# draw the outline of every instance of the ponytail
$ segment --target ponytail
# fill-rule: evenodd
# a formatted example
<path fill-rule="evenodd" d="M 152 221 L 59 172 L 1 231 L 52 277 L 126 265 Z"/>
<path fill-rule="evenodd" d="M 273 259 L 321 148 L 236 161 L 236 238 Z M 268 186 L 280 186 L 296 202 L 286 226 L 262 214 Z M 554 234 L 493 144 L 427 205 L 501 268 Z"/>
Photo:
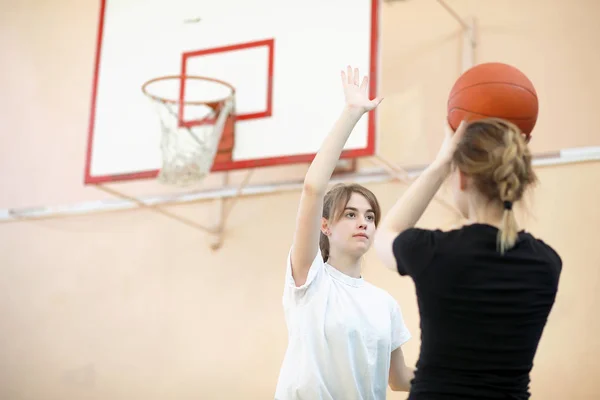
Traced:
<path fill-rule="evenodd" d="M 329 257 L 330 246 L 328 237 L 321 232 L 320 234 L 319 245 L 323 259 L 324 263 L 328 261 Z"/>
<path fill-rule="evenodd" d="M 501 228 L 498 234 L 498 250 L 503 254 L 514 246 L 516 242 L 518 234 L 518 225 L 514 213 L 512 209 L 512 201 L 504 201 L 504 209 Z"/>

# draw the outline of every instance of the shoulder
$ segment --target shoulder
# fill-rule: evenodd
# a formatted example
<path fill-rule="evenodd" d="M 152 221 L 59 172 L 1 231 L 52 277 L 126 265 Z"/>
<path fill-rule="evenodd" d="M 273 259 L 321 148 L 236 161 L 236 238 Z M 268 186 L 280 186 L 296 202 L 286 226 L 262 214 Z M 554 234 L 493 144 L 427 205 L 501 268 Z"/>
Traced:
<path fill-rule="evenodd" d="M 438 229 L 410 228 L 400 233 L 393 242 L 393 252 L 396 259 L 398 271 L 401 275 L 408 275 L 414 278 L 423 271 L 440 256 L 447 257 L 467 252 L 471 246 L 467 244 L 483 239 L 488 240 L 495 246 L 496 231 L 487 226 L 480 224 L 471 224 L 457 227 L 446 230 Z"/>
<path fill-rule="evenodd" d="M 284 294 L 283 299 L 285 307 L 294 306 L 298 306 L 307 304 L 323 286 L 323 281 L 327 275 L 323 272 L 325 264 L 320 250 L 319 249 L 311 264 L 306 281 L 302 285 L 297 285 L 293 275 L 291 260 L 291 249 L 288 255 L 285 276 Z"/>
<path fill-rule="evenodd" d="M 407 229 L 400 233 L 395 239 L 393 245 L 394 249 L 402 250 L 415 247 L 421 248 L 436 247 L 448 240 L 452 240 L 454 238 L 460 238 L 472 234 L 473 228 L 466 226 L 462 227 L 448 230 L 418 228 L 416 227 Z"/>
<path fill-rule="evenodd" d="M 563 261 L 559 254 L 550 244 L 528 232 L 523 233 L 530 239 L 530 243 L 532 243 L 532 248 L 536 256 L 544 260 L 550 264 L 559 272 L 562 270 Z"/>
<path fill-rule="evenodd" d="M 393 253 L 396 261 L 398 272 L 403 275 L 415 276 L 430 263 L 449 237 L 455 234 L 454 231 L 443 231 L 439 228 L 434 230 L 414 227 L 403 231 L 394 240 L 392 246 Z"/>
<path fill-rule="evenodd" d="M 536 241 L 539 247 L 550 260 L 556 264 L 562 266 L 562 258 L 554 248 L 543 240 L 538 238 L 535 238 Z"/>

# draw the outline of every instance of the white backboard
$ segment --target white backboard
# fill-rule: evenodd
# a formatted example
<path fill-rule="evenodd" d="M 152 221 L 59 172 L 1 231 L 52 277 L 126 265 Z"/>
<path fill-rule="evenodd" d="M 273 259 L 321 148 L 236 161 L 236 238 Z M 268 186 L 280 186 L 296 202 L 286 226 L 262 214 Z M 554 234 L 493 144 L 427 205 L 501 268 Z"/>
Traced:
<path fill-rule="evenodd" d="M 343 107 L 340 71 L 348 65 L 356 66 L 371 78 L 370 96 L 375 97 L 377 88 L 379 20 L 379 0 L 308 0 L 293 2 L 282 0 L 102 0 L 85 177 L 86 184 L 155 177 L 161 165 L 160 141 L 161 127 L 155 105 L 141 92 L 142 84 L 160 76 L 185 75 L 204 76 L 224 81 L 235 87 L 236 103 L 235 141 L 231 161 L 214 164 L 213 171 L 230 170 L 310 161 Z M 373 155 L 375 147 L 375 113 L 370 113 L 359 122 L 348 141 L 343 158 Z M 182 88 L 177 84 L 159 95 L 174 100 L 210 100 L 212 94 L 184 83 Z M 195 118 L 193 110 L 185 108 L 181 112 L 182 123 L 193 125 Z"/>

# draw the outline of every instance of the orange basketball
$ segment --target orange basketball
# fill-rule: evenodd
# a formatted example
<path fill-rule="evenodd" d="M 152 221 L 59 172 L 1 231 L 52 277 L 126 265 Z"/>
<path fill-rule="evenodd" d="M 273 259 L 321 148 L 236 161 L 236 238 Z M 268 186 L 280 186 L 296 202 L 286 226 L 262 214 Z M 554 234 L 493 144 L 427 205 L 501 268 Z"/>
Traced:
<path fill-rule="evenodd" d="M 531 81 L 521 71 L 514 67 L 503 63 L 484 63 L 473 67 L 462 74 L 455 83 L 450 93 L 447 108 L 449 125 L 455 130 L 463 119 L 470 121 L 491 117 L 501 118 L 516 124 L 529 139 L 537 120 L 538 112 L 538 99 L 536 91 Z"/>

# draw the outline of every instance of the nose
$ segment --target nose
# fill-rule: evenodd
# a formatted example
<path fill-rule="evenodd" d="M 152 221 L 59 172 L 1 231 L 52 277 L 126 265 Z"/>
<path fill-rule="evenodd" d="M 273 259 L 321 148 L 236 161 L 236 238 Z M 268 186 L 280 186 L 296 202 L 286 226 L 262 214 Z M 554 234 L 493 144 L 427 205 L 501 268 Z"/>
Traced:
<path fill-rule="evenodd" d="M 357 221 L 359 221 L 358 224 L 359 229 L 366 229 L 367 227 L 367 223 L 364 217 L 362 217 Z"/>

